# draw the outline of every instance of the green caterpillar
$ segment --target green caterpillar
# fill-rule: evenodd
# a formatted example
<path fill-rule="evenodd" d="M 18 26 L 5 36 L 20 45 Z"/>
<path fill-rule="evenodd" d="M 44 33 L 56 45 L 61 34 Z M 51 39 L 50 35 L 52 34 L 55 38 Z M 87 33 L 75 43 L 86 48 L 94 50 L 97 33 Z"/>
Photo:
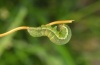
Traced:
<path fill-rule="evenodd" d="M 54 43 L 60 45 L 68 43 L 71 38 L 71 34 L 72 36 L 71 31 L 69 27 L 70 26 L 68 26 L 64 24 L 60 24 L 57 26 L 53 26 L 55 27 L 43 25 L 39 27 L 30 27 L 27 29 L 30 35 L 34 37 L 37 37 L 46 36 Z"/>

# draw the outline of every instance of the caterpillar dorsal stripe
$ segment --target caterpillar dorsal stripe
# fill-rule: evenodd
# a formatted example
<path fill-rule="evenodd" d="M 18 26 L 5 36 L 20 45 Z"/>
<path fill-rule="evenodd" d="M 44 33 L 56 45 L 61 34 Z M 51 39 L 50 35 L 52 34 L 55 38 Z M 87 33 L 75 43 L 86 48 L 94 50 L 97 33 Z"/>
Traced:
<path fill-rule="evenodd" d="M 45 25 L 41 25 L 40 27 L 32 27 L 24 26 L 18 27 L 7 32 L 2 34 L 0 34 L 0 38 L 1 37 L 5 36 L 19 30 L 27 30 L 30 35 L 34 37 L 37 37 L 46 36 L 54 43 L 59 45 L 68 43 L 69 39 L 70 40 L 72 33 L 71 35 L 71 31 L 68 25 L 65 25 L 65 23 L 72 23 L 73 20 L 64 20 L 62 21 L 55 21 Z M 56 24 L 58 24 L 58 26 L 53 26 L 55 27 L 51 26 Z"/>

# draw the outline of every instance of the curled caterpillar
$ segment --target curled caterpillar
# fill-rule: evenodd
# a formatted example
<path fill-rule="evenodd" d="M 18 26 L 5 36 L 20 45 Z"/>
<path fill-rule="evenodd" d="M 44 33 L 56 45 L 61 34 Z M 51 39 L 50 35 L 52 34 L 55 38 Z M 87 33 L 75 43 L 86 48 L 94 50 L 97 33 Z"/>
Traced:
<path fill-rule="evenodd" d="M 10 34 L 16 31 L 21 30 L 27 30 L 30 35 L 34 37 L 37 37 L 46 36 L 54 43 L 59 45 L 68 43 L 71 38 L 71 34 L 72 36 L 71 31 L 69 27 L 70 26 L 65 25 L 65 23 L 73 23 L 71 22 L 75 20 L 64 20 L 62 21 L 55 21 L 45 25 L 43 25 L 39 27 L 32 27 L 24 26 L 18 27 L 7 32 L 2 34 L 0 34 L 0 37 L 2 37 Z M 55 27 L 51 26 L 56 24 L 58 24 L 58 26 L 53 26 Z"/>
<path fill-rule="evenodd" d="M 34 37 L 37 37 L 46 36 L 54 43 L 59 45 L 68 43 L 71 37 L 71 31 L 69 27 L 70 26 L 68 26 L 64 24 L 60 24 L 60 25 L 54 27 L 42 25 L 41 27 L 30 27 L 28 30 L 29 34 Z"/>

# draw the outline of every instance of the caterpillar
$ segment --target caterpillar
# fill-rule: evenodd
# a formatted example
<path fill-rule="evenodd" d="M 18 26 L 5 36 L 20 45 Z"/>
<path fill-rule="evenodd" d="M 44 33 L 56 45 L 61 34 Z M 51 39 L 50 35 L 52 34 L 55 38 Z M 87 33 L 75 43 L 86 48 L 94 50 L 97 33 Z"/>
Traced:
<path fill-rule="evenodd" d="M 59 45 L 68 43 L 69 39 L 70 40 L 72 33 L 71 35 L 71 31 L 69 27 L 70 26 L 68 26 L 64 24 L 60 24 L 60 25 L 54 27 L 42 25 L 41 27 L 30 27 L 28 30 L 29 34 L 34 37 L 37 37 L 46 36 L 54 43 Z"/>
<path fill-rule="evenodd" d="M 65 23 L 70 23 L 74 20 L 65 20 L 63 21 L 58 21 L 52 22 L 46 25 L 42 25 L 39 27 L 32 27 L 24 26 L 18 27 L 7 32 L 2 34 L 0 34 L 0 38 L 1 37 L 5 36 L 13 32 L 20 30 L 27 30 L 30 35 L 34 37 L 37 37 L 46 36 L 54 43 L 60 45 L 68 43 L 71 38 L 72 34 L 70 29 L 68 25 L 65 25 Z M 54 24 L 58 24 L 57 26 L 53 26 L 51 25 L 56 25 Z"/>

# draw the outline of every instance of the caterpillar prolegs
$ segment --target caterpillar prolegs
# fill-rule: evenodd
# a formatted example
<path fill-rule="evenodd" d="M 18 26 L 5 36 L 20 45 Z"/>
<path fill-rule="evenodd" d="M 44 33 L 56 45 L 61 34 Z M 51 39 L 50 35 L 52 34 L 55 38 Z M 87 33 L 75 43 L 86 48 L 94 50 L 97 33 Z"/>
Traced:
<path fill-rule="evenodd" d="M 2 37 L 10 34 L 16 31 L 21 30 L 27 30 L 30 35 L 34 37 L 37 37 L 46 36 L 54 43 L 59 45 L 68 43 L 70 39 L 72 34 L 71 35 L 71 31 L 69 27 L 70 26 L 65 25 L 65 23 L 72 23 L 73 20 L 65 20 L 61 21 L 55 21 L 45 25 L 43 25 L 39 27 L 32 27 L 24 26 L 18 27 L 7 32 L 2 34 L 0 34 L 0 37 Z M 51 26 L 56 24 L 58 24 L 58 26 L 53 26 L 55 27 Z"/>
<path fill-rule="evenodd" d="M 34 37 L 37 37 L 46 36 L 54 43 L 59 45 L 68 43 L 70 39 L 72 34 L 71 35 L 71 31 L 69 27 L 70 26 L 68 26 L 64 24 L 59 24 L 59 25 L 54 27 L 50 26 L 43 25 L 40 27 L 30 27 L 28 30 L 29 34 Z"/>

